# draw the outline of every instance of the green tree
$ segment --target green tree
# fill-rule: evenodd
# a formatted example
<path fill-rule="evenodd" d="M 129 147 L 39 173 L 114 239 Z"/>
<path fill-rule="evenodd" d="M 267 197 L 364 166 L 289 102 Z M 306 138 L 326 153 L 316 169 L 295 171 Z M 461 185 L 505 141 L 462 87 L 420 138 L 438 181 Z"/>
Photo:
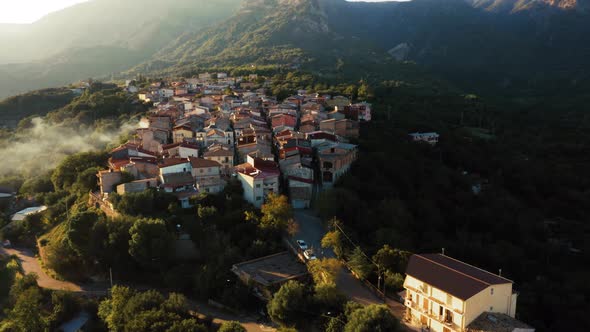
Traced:
<path fill-rule="evenodd" d="M 229 321 L 222 323 L 218 331 L 219 332 L 246 332 L 246 330 L 239 322 L 235 321 Z"/>
<path fill-rule="evenodd" d="M 371 88 L 367 82 L 361 80 L 361 84 L 358 89 L 358 99 L 361 100 L 366 100 L 373 97 L 374 95 L 372 88 Z"/>
<path fill-rule="evenodd" d="M 307 295 L 307 291 L 304 285 L 296 281 L 289 281 L 283 285 L 272 297 L 267 306 L 268 313 L 272 319 L 286 325 L 300 323 L 305 316 L 304 310 L 305 312 L 308 302 Z"/>
<path fill-rule="evenodd" d="M 288 201 L 287 197 L 283 195 L 279 195 L 272 193 L 267 197 L 265 205 L 264 203 L 261 208 L 262 216 L 260 225 L 264 229 L 278 230 L 283 231 L 287 229 L 289 221 L 293 218 L 293 213 L 292 208 Z"/>
<path fill-rule="evenodd" d="M 384 274 L 384 280 L 385 286 L 388 290 L 396 292 L 402 289 L 405 278 L 402 274 L 393 272 L 391 271 L 386 271 Z"/>
<path fill-rule="evenodd" d="M 405 271 L 409 258 L 412 254 L 409 252 L 393 248 L 388 245 L 384 245 L 373 257 L 373 259 L 379 266 L 383 270 L 389 270 L 395 272 L 401 273 L 405 272 Z"/>
<path fill-rule="evenodd" d="M 341 293 L 333 282 L 329 284 L 324 284 L 316 285 L 314 292 L 313 298 L 314 302 L 321 312 L 336 312 L 341 310 L 342 306 L 346 303 L 347 297 L 342 292 Z"/>
<path fill-rule="evenodd" d="M 20 293 L 14 306 L 10 312 L 9 318 L 18 329 L 18 331 L 36 332 L 37 331 L 45 331 L 47 327 L 47 323 L 42 314 L 42 306 L 43 296 L 40 289 L 37 287 L 31 287 Z"/>
<path fill-rule="evenodd" d="M 98 312 L 98 316 L 107 326 L 110 331 L 118 332 L 124 330 L 125 324 L 127 318 L 124 312 L 128 299 L 135 295 L 134 291 L 128 287 L 115 285 L 111 290 L 111 297 L 100 302 Z"/>
<path fill-rule="evenodd" d="M 71 247 L 81 256 L 86 256 L 87 258 L 90 249 L 89 246 L 91 242 L 90 239 L 95 224 L 102 216 L 96 211 L 89 210 L 83 212 L 77 213 L 71 216 L 68 222 L 67 238 Z"/>
<path fill-rule="evenodd" d="M 345 323 L 343 314 L 339 316 L 330 318 L 328 322 L 326 323 L 325 328 L 325 332 L 342 332 L 344 329 Z"/>
<path fill-rule="evenodd" d="M 94 191 L 97 187 L 97 180 L 96 175 L 103 167 L 91 167 L 86 169 L 80 173 L 79 173 L 73 186 L 76 191 L 81 194 L 85 194 L 91 191 Z"/>
<path fill-rule="evenodd" d="M 345 332 L 394 332 L 400 330 L 399 323 L 391 314 L 387 306 L 383 305 L 369 305 L 369 306 L 356 310 L 351 314 L 344 329 Z"/>
<path fill-rule="evenodd" d="M 189 304 L 187 299 L 184 295 L 176 293 L 170 293 L 167 299 L 162 303 L 162 307 L 168 312 L 172 312 L 180 315 L 184 314 L 189 311 Z"/>
<path fill-rule="evenodd" d="M 356 85 L 348 85 L 344 91 L 344 94 L 354 100 L 355 98 L 356 100 L 357 96 L 358 89 Z"/>
<path fill-rule="evenodd" d="M 207 332 L 208 330 L 204 325 L 199 323 L 196 319 L 184 319 L 184 320 L 176 322 L 175 321 L 172 325 L 166 332 L 183 332 L 187 331 L 196 332 Z"/>
<path fill-rule="evenodd" d="M 205 221 L 209 220 L 214 217 L 217 213 L 217 208 L 213 206 L 205 206 L 199 205 L 198 208 L 197 213 L 200 220 Z"/>
<path fill-rule="evenodd" d="M 131 238 L 129 241 L 129 254 L 142 265 L 148 267 L 156 267 L 164 265 L 169 257 L 173 240 L 173 236 L 167 231 L 165 222 L 160 219 L 138 219 L 129 231 Z"/>
<path fill-rule="evenodd" d="M 365 256 L 360 247 L 356 247 L 351 254 L 349 259 L 349 263 L 354 272 L 362 279 L 368 278 L 371 273 L 373 269 L 373 265 Z"/>
<path fill-rule="evenodd" d="M 337 276 L 340 271 L 342 267 L 341 263 L 337 259 L 331 258 L 323 258 L 321 259 L 312 260 L 308 264 L 308 269 L 316 285 L 323 284 L 335 284 Z"/>
<path fill-rule="evenodd" d="M 335 230 L 325 234 L 321 241 L 321 246 L 324 248 L 332 248 L 337 257 L 342 258 L 344 255 L 344 247 L 343 236 L 341 232 L 337 230 Z"/>
<path fill-rule="evenodd" d="M 56 190 L 62 189 L 63 190 L 69 190 L 72 186 L 78 179 L 79 174 L 90 168 L 104 165 L 107 160 L 107 155 L 103 152 L 85 152 L 68 156 L 57 166 L 51 176 L 51 180 Z"/>

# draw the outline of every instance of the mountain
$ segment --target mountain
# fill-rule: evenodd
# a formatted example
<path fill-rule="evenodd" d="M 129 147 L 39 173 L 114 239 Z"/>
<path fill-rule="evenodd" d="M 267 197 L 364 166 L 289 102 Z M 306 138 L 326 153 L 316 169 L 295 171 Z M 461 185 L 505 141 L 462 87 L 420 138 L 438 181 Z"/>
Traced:
<path fill-rule="evenodd" d="M 0 63 L 18 57 L 28 61 L 24 63 L 0 65 L 0 95 L 64 83 L 91 76 L 106 76 L 124 71 L 120 77 L 141 73 L 156 75 L 176 75 L 214 67 L 265 65 L 311 70 L 327 78 L 356 80 L 366 78 L 421 81 L 441 77 L 473 92 L 484 94 L 524 96 L 582 92 L 590 85 L 590 0 L 416 0 L 405 2 L 350 2 L 342 0 L 177 0 L 170 2 L 151 0 L 94 0 L 51 15 L 30 26 L 0 26 L 0 43 L 10 46 L 0 56 Z M 27 42 L 7 42 L 7 37 L 19 38 Z"/>
<path fill-rule="evenodd" d="M 121 71 L 148 59 L 159 49 L 183 33 L 203 29 L 231 16 L 239 6 L 241 0 L 176 0 L 172 3 L 168 1 L 148 0 L 93 0 L 50 14 L 33 24 L 19 25 L 0 25 L 0 42 L 3 46 L 0 56 L 0 97 L 22 91 L 62 84 L 92 76 L 102 76 Z"/>
<path fill-rule="evenodd" d="M 355 69 L 360 77 L 377 73 L 388 77 L 398 72 L 403 62 L 414 62 L 441 76 L 476 92 L 544 94 L 578 88 L 590 80 L 590 17 L 587 0 L 415 0 L 407 2 L 368 3 L 339 0 L 245 0 L 237 14 L 216 26 L 203 31 L 184 34 L 155 54 L 152 59 L 134 68 L 132 72 L 183 73 L 200 66 L 272 64 L 302 67 L 322 73 Z"/>
<path fill-rule="evenodd" d="M 391 77 L 417 78 L 428 75 L 415 65 L 398 63 L 370 38 L 360 38 L 354 34 L 342 33 L 339 25 L 334 22 L 338 13 L 334 13 L 332 9 L 349 5 L 344 1 L 306 0 L 245 0 L 237 14 L 223 22 L 204 31 L 184 34 L 160 51 L 150 60 L 134 68 L 130 73 L 157 73 L 163 75 L 174 75 L 188 72 L 198 67 L 270 65 L 311 70 L 326 77 L 358 79 L 395 68 L 395 72 Z"/>
<path fill-rule="evenodd" d="M 584 11 L 588 10 L 589 6 L 588 2 L 584 0 L 468 0 L 474 7 L 497 12 L 509 12 L 514 13 L 523 11 L 538 10 L 546 10 L 550 9 L 557 10 L 573 10 Z"/>

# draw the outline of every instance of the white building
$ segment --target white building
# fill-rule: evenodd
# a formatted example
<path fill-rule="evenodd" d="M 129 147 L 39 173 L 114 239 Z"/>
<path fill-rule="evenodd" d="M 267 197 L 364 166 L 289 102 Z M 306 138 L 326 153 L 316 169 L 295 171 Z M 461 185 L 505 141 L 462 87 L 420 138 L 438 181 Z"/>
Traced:
<path fill-rule="evenodd" d="M 254 205 L 255 207 L 260 208 L 265 201 L 268 194 L 273 193 L 279 193 L 279 180 L 280 172 L 278 166 L 275 162 L 263 160 L 258 158 L 254 158 L 249 155 L 248 154 L 246 163 L 239 165 L 234 168 L 237 177 L 242 184 L 244 192 L 244 199 Z"/>
<path fill-rule="evenodd" d="M 404 282 L 405 294 L 406 318 L 411 321 L 412 325 L 428 329 L 434 332 L 452 332 L 475 331 L 491 332 L 502 331 L 534 332 L 533 329 L 514 319 L 516 308 L 517 294 L 512 290 L 513 282 L 510 280 L 441 254 L 415 254 L 410 258 L 406 271 L 406 278 Z M 496 317 L 489 322 L 502 320 L 504 325 L 510 325 L 495 329 L 493 323 L 482 329 L 480 325 L 475 329 L 474 324 L 480 324 L 481 317 Z"/>

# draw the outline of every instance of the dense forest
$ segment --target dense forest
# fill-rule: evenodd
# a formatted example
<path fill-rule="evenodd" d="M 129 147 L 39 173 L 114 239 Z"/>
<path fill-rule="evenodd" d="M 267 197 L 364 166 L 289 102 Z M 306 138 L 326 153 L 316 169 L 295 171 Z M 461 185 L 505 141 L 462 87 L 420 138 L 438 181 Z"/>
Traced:
<path fill-rule="evenodd" d="M 547 99 L 540 103 L 514 104 L 502 99 L 488 99 L 400 81 L 336 81 L 303 72 L 289 72 L 282 68 L 266 67 L 263 72 L 272 82 L 268 93 L 284 98 L 301 88 L 322 93 L 343 94 L 375 104 L 374 121 L 361 126 L 360 158 L 335 188 L 322 194 L 313 205 L 331 230 L 321 244 L 334 247 L 336 254 L 346 259 L 357 274 L 376 284 L 378 276 L 383 273 L 388 294 L 399 290 L 408 256 L 412 253 L 445 251 L 448 255 L 513 279 L 520 294 L 517 317 L 541 331 L 589 329 L 590 324 L 582 314 L 588 307 L 588 230 L 585 220 L 589 217 L 588 126 L 583 97 L 568 99 Z M 91 275 L 106 275 L 111 268 L 115 280 L 183 293 L 191 299 L 215 299 L 235 309 L 256 301 L 228 270 L 233 263 L 281 251 L 280 234 L 289 231 L 291 211 L 284 197 L 276 196 L 260 212 L 243 202 L 240 185 L 231 182 L 222 194 L 202 196 L 192 209 L 181 209 L 172 197 L 155 191 L 113 197 L 112 202 L 122 216 L 113 219 L 87 205 L 89 191 L 96 188 L 96 171 L 106 167 L 108 147 L 128 138 L 125 131 L 117 130 L 145 112 L 147 106 L 136 103 L 115 86 L 98 83 L 62 108 L 49 113 L 42 120 L 53 126 L 77 127 L 91 134 L 110 132 L 111 141 L 62 158 L 40 172 L 23 169 L 2 172 L 0 186 L 13 186 L 22 198 L 29 198 L 50 207 L 45 213 L 24 219 L 23 226 L 7 236 L 17 243 L 33 244 L 37 235 L 44 264 L 65 279 L 85 281 Z M 331 282 L 314 277 L 312 285 L 289 283 L 276 293 L 267 310 L 272 319 L 286 326 L 306 329 L 313 325 L 332 331 L 354 331 L 359 324 L 398 327 L 376 306 L 361 311 L 338 293 Z M 133 312 L 143 311 L 146 320 L 169 316 L 165 330 L 180 324 L 208 329 L 208 321 L 193 321 L 183 310 L 165 304 L 174 300 L 184 309 L 184 300 L 161 294 L 135 292 L 122 287 L 108 299 Z M 75 308 L 93 308 L 97 326 L 138 326 L 142 322 L 118 318 L 109 304 L 74 302 Z M 43 307 L 44 324 L 56 324 L 48 310 L 69 298 L 57 298 L 41 290 L 26 291 L 27 305 Z M 38 120 L 29 117 L 1 139 L 28 142 Z M 437 146 L 411 143 L 406 134 L 417 131 L 437 131 L 442 137 Z M 179 229 L 188 234 L 196 255 L 189 258 L 177 255 L 175 244 Z M 18 285 L 11 276 L 22 272 L 10 262 L 0 275 L 5 293 Z M 312 269 L 312 275 L 328 273 L 333 262 L 326 261 Z M 10 308 L 18 308 L 20 294 L 16 290 L 9 301 Z M 252 68 L 234 68 L 236 73 L 250 73 Z M 329 311 L 335 315 L 326 317 L 314 313 Z M 364 255 L 380 265 L 380 271 Z M 4 324 L 22 324 L 6 320 Z"/>
<path fill-rule="evenodd" d="M 583 105 L 575 111 L 565 110 L 554 104 L 538 104 L 525 107 L 501 108 L 472 95 L 460 96 L 411 96 L 386 86 L 377 88 L 375 121 L 363 127 L 359 160 L 334 189 L 323 194 L 316 207 L 325 220 L 337 217 L 343 230 L 379 263 L 379 256 L 388 252 L 393 262 L 404 262 L 402 252 L 439 252 L 444 248 L 446 254 L 494 272 L 501 270 L 502 275 L 514 280 L 520 293 L 517 316 L 541 331 L 570 330 L 587 330 L 590 326 L 590 321 L 583 318 L 588 306 L 587 298 L 590 291 L 585 281 L 588 277 L 589 227 L 585 221 L 590 217 L 589 192 L 590 176 L 587 171 L 590 137 L 587 133 L 588 125 Z M 442 135 L 438 146 L 410 143 L 406 134 L 415 131 L 436 131 Z M 353 246 L 341 236 L 333 235 L 344 256 L 358 259 Z M 375 280 L 377 271 L 369 264 L 368 278 Z M 395 274 L 390 274 L 391 284 L 396 285 Z M 389 270 L 399 272 L 394 263 Z M 397 248 L 398 254 L 386 248 Z"/>

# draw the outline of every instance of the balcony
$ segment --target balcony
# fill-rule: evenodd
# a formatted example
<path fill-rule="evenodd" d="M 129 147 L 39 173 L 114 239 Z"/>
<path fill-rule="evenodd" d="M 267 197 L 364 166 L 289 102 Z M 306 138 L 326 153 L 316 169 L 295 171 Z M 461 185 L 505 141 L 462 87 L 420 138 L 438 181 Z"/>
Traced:
<path fill-rule="evenodd" d="M 427 309 L 417 303 L 413 301 L 408 298 L 406 298 L 404 302 L 405 306 L 414 310 L 440 323 L 453 332 L 462 332 L 463 330 L 460 326 L 455 324 L 452 320 L 452 316 L 444 315 L 446 314 L 440 315 L 432 311 L 432 303 L 429 303 L 429 308 Z M 454 310 L 444 308 L 445 310 L 452 314 L 457 314 Z M 430 298 L 430 302 L 439 302 L 437 301 L 433 301 Z"/>

